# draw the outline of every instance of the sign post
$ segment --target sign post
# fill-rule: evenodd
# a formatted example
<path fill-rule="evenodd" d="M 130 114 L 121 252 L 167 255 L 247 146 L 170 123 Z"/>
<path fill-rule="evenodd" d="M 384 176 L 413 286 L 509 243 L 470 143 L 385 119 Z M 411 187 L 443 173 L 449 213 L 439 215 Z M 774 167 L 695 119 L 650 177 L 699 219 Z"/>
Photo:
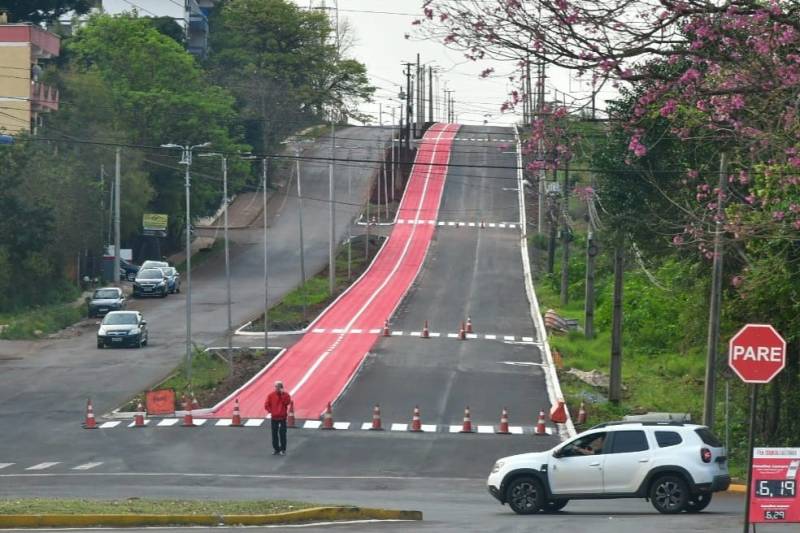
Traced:
<path fill-rule="evenodd" d="M 748 442 L 748 470 L 746 504 L 745 510 L 744 533 L 749 533 L 751 523 L 757 520 L 751 516 L 751 506 L 753 487 L 753 455 L 755 435 L 755 417 L 757 402 L 758 384 L 770 382 L 785 367 L 786 359 L 786 342 L 781 336 L 771 325 L 761 324 L 748 324 L 733 336 L 729 343 L 729 365 L 744 383 L 751 383 L 750 408 L 750 420 Z"/>

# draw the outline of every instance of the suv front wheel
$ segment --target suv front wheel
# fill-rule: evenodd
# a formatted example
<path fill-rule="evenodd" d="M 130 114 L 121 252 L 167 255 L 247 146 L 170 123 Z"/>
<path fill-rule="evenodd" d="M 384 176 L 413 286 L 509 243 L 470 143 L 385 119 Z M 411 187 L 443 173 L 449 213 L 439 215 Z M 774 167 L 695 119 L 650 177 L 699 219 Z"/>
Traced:
<path fill-rule="evenodd" d="M 510 484 L 506 492 L 506 500 L 513 511 L 518 514 L 532 514 L 538 512 L 542 507 L 544 503 L 544 497 L 542 485 L 536 477 L 526 476 L 515 478 Z"/>
<path fill-rule="evenodd" d="M 661 513 L 666 514 L 674 514 L 682 512 L 687 506 L 689 499 L 688 487 L 686 481 L 678 475 L 669 474 L 658 477 L 651 486 L 650 491 L 650 500 L 655 509 Z"/>

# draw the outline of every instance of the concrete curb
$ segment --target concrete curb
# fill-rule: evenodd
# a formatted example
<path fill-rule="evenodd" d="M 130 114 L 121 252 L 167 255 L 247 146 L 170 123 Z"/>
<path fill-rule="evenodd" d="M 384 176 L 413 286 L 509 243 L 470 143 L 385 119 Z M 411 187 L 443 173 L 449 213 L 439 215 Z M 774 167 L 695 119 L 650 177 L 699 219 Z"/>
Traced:
<path fill-rule="evenodd" d="M 747 492 L 747 486 L 742 484 L 731 484 L 727 490 L 726 492 L 734 493 L 739 494 L 746 494 Z"/>
<path fill-rule="evenodd" d="M 418 521 L 422 520 L 422 511 L 417 511 L 351 507 L 318 507 L 289 512 L 261 515 L 234 515 L 186 514 L 164 515 L 147 514 L 135 515 L 110 514 L 106 515 L 95 514 L 81 515 L 48 514 L 30 515 L 0 515 L 0 528 L 51 527 L 71 528 L 104 526 L 109 527 L 185 526 L 250 525 L 289 524 L 313 521 L 360 520 L 399 520 Z"/>

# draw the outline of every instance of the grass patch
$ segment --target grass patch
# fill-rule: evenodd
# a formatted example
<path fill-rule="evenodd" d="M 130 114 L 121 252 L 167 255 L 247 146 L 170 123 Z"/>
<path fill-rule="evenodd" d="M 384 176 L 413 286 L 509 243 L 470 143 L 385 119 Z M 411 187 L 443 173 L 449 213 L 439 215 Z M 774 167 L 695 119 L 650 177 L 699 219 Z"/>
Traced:
<path fill-rule="evenodd" d="M 0 338 L 12 340 L 29 339 L 35 339 L 60 330 L 81 320 L 86 314 L 86 306 L 70 304 L 55 304 L 36 308 L 19 313 L 0 315 L 0 324 L 7 325 L 0 333 Z"/>
<path fill-rule="evenodd" d="M 298 510 L 320 506 L 316 504 L 286 500 L 220 501 L 184 500 L 156 500 L 133 498 L 121 500 L 55 499 L 14 499 L 0 500 L 0 515 L 23 514 L 65 514 L 69 515 L 92 514 L 121 514 L 128 515 L 151 514 L 189 514 L 193 515 L 206 514 L 271 514 Z"/>
<path fill-rule="evenodd" d="M 215 256 L 224 249 L 224 239 L 216 239 L 210 248 L 201 249 L 192 255 L 192 268 L 195 270 Z M 186 274 L 186 261 L 185 260 L 174 267 L 182 274 Z"/>

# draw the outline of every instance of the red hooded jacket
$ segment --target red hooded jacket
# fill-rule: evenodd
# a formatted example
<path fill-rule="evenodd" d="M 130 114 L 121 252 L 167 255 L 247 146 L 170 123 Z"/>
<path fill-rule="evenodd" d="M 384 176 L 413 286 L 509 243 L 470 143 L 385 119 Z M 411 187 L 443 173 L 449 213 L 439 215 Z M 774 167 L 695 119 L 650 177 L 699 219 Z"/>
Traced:
<path fill-rule="evenodd" d="M 272 419 L 277 420 L 285 420 L 287 417 L 287 413 L 288 407 L 291 402 L 291 397 L 289 393 L 284 391 L 280 392 L 273 390 L 267 397 L 264 404 L 266 411 L 271 414 Z"/>

